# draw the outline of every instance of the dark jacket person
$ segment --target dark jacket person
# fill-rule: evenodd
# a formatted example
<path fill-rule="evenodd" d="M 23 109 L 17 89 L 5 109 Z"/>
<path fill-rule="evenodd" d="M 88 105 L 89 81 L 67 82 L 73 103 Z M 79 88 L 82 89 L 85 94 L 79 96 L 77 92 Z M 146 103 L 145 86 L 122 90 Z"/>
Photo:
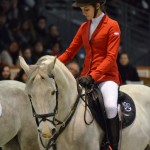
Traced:
<path fill-rule="evenodd" d="M 137 72 L 136 68 L 130 64 L 128 54 L 126 53 L 122 53 L 120 56 L 119 62 L 119 66 L 118 66 L 120 74 L 122 79 L 122 83 L 125 84 L 126 84 L 127 81 L 140 81 L 140 79 Z"/>

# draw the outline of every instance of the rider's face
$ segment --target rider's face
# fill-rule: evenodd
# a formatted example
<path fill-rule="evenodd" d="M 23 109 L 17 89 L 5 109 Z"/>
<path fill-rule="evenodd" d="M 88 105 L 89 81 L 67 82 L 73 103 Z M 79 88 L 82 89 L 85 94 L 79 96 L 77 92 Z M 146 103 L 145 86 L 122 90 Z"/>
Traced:
<path fill-rule="evenodd" d="M 91 5 L 87 5 L 83 7 L 80 7 L 82 11 L 82 14 L 88 19 L 86 20 L 91 20 L 93 18 L 94 14 L 94 7 Z"/>

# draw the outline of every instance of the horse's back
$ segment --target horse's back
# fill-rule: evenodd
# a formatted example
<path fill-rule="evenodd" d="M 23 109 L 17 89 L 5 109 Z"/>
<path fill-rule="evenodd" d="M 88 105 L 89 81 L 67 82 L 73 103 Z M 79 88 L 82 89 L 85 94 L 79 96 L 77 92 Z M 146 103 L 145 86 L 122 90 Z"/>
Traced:
<path fill-rule="evenodd" d="M 142 121 L 142 120 L 144 121 L 144 117 L 145 119 L 145 126 L 147 122 L 148 123 L 150 124 L 150 116 L 149 118 L 150 112 L 150 87 L 143 85 L 123 85 L 125 86 L 121 86 L 120 89 L 122 91 L 129 95 L 133 100 L 135 104 L 136 110 L 136 120 L 139 119 L 138 122 Z M 142 122 L 140 122 L 142 123 L 144 123 Z"/>
<path fill-rule="evenodd" d="M 135 104 L 138 99 L 138 103 L 140 100 L 140 103 L 144 104 L 146 103 L 147 105 L 147 102 L 150 102 L 150 87 L 144 85 L 131 84 L 127 85 L 120 86 L 120 90 L 128 94 L 135 102 Z"/>
<path fill-rule="evenodd" d="M 15 121 L 19 121 L 18 119 L 22 117 L 19 115 L 23 115 L 24 111 L 26 111 L 25 107 L 26 108 L 29 104 L 27 101 L 27 97 L 24 91 L 25 87 L 25 84 L 17 81 L 10 80 L 6 81 L 0 81 L 0 103 L 2 107 L 2 114 L 0 118 L 1 123 L 2 121 L 2 119 L 8 119 L 4 115 L 12 117 L 14 121 L 15 124 L 17 122 Z M 17 120 L 15 120 L 16 118 Z"/>
<path fill-rule="evenodd" d="M 13 80 L 2 80 L 4 81 L 0 81 L 0 93 L 2 94 L 6 94 L 7 96 L 8 92 L 6 91 L 9 91 L 11 93 L 15 92 L 19 90 L 23 91 L 25 87 L 25 84 L 21 82 Z"/>
<path fill-rule="evenodd" d="M 147 85 L 137 84 L 126 84 L 128 85 L 124 85 L 120 86 L 120 90 L 122 91 L 126 90 L 124 91 L 130 91 L 131 92 L 139 90 L 143 90 L 143 89 L 147 91 L 150 91 L 150 87 L 146 86 Z"/>
<path fill-rule="evenodd" d="M 129 145 L 134 145 L 133 142 L 137 142 L 134 144 L 136 145 L 140 144 L 139 145 L 138 149 L 143 149 L 147 146 L 144 147 L 144 143 L 146 146 L 150 141 L 150 130 L 149 126 L 150 122 L 150 87 L 142 85 L 138 85 L 134 84 L 136 85 L 124 85 L 120 87 L 120 90 L 128 94 L 133 100 L 135 104 L 136 108 L 136 117 L 134 121 L 129 127 L 124 129 L 123 131 L 122 144 L 123 150 L 130 149 L 136 149 L 134 148 L 137 146 L 133 147 Z M 132 142 L 132 140 L 130 141 L 127 139 L 134 139 Z M 125 142 L 128 141 L 128 144 Z M 144 138 L 141 138 L 142 137 Z"/>

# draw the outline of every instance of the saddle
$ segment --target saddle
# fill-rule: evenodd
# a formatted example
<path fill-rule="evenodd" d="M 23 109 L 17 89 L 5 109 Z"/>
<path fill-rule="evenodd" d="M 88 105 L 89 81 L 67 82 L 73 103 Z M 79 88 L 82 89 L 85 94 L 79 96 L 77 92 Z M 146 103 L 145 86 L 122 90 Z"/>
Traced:
<path fill-rule="evenodd" d="M 87 100 L 88 106 L 94 118 L 97 122 L 102 128 L 105 132 L 107 130 L 106 120 L 106 113 L 105 109 L 102 95 L 100 91 L 97 86 L 95 86 L 91 88 L 93 89 L 86 90 L 87 96 Z M 129 126 L 134 122 L 136 115 L 136 110 L 134 102 L 132 98 L 127 94 L 123 92 L 119 91 L 118 96 L 118 105 L 120 108 L 119 116 L 121 117 L 121 124 L 122 128 L 125 128 Z"/>

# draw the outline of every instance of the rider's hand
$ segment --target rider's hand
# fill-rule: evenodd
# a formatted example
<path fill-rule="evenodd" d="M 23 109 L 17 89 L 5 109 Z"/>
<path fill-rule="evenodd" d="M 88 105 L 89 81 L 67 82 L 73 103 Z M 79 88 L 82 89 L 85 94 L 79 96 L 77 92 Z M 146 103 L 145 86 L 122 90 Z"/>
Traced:
<path fill-rule="evenodd" d="M 93 83 L 94 83 L 94 79 L 91 79 L 93 78 L 89 75 L 85 76 L 79 77 L 79 82 L 81 86 L 86 87 Z"/>

